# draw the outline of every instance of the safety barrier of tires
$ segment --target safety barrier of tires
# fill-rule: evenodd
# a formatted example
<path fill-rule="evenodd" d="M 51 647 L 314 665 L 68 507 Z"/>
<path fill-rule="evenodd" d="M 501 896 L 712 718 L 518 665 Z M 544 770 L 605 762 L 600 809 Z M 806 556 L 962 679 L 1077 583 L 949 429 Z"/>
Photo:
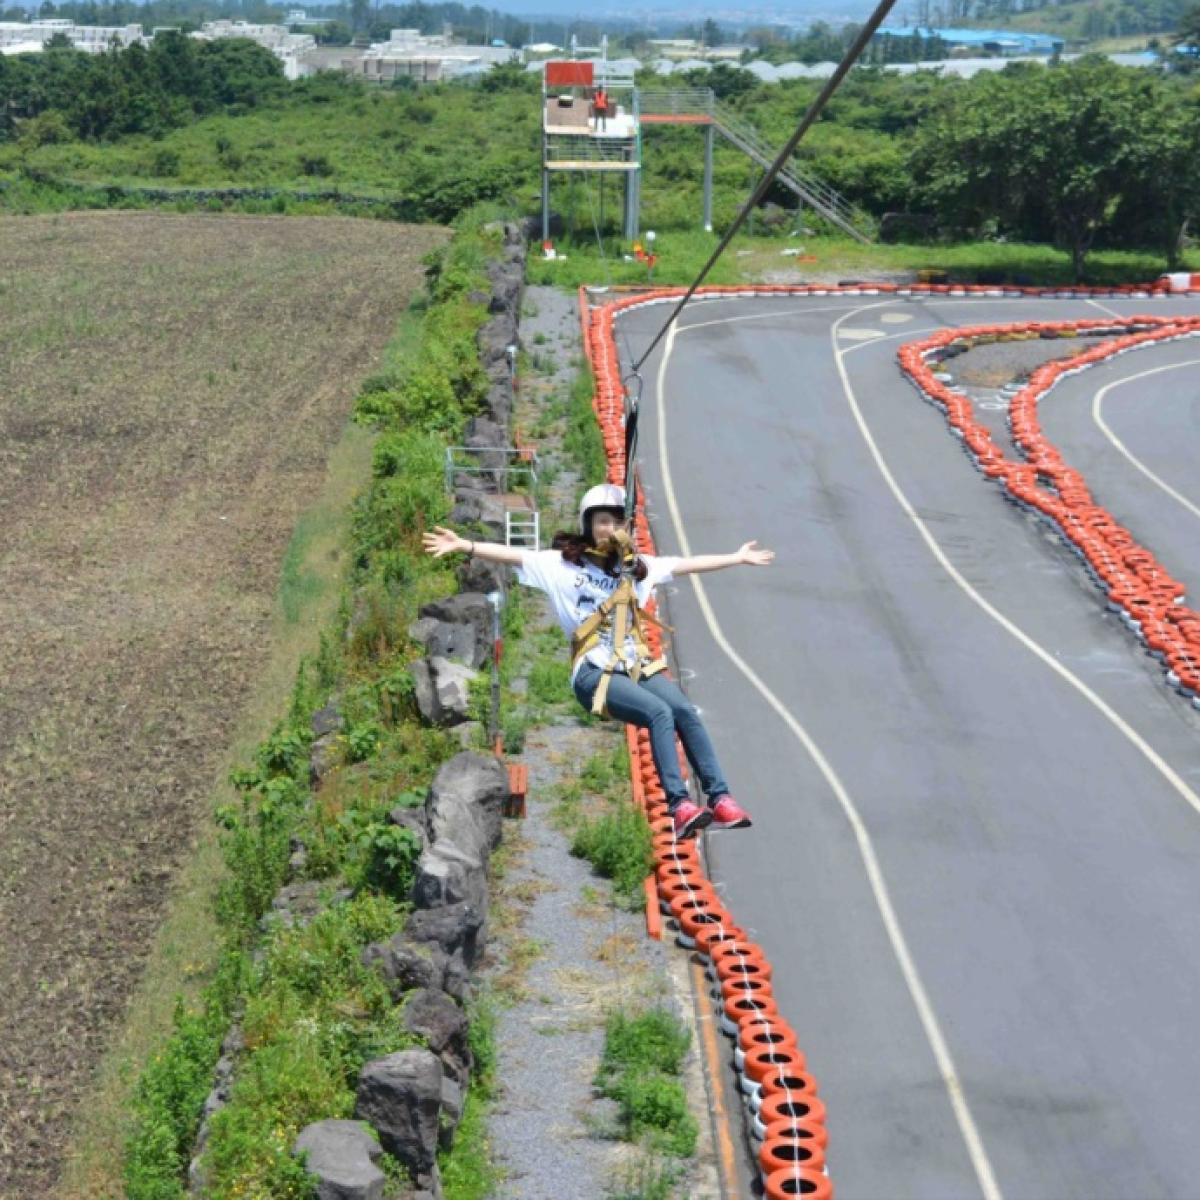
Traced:
<path fill-rule="evenodd" d="M 1124 353 L 1180 339 L 1200 337 L 1200 318 L 1137 317 L 1126 319 L 960 327 L 902 346 L 897 355 L 902 370 L 925 400 L 941 410 L 951 432 L 982 475 L 998 484 L 1006 500 L 1045 521 L 1077 556 L 1108 605 L 1163 667 L 1166 682 L 1200 710 L 1200 612 L 1185 604 L 1185 588 L 1112 514 L 1095 502 L 1081 474 L 1068 465 L 1040 428 L 1037 407 L 1059 381 Z M 1105 339 L 1077 355 L 1038 367 L 1009 403 L 1006 422 L 1020 457 L 1008 456 L 978 419 L 968 398 L 937 376 L 936 365 L 948 354 L 991 342 L 1037 337 L 1096 337 Z"/>
<path fill-rule="evenodd" d="M 943 411 L 950 427 L 983 475 L 1000 483 L 1008 497 L 1051 522 L 1081 558 L 1113 607 L 1166 668 L 1168 681 L 1200 706 L 1200 614 L 1183 605 L 1183 587 L 1106 512 L 1093 503 L 1081 476 L 1066 465 L 1037 425 L 1037 403 L 1061 378 L 1131 349 L 1200 334 L 1200 318 L 1139 317 L 1130 319 L 1000 325 L 950 329 L 900 348 L 900 367 L 926 399 Z M 657 897 L 663 913 L 674 920 L 677 941 L 703 959 L 720 1028 L 734 1042 L 733 1063 L 747 1108 L 767 1200 L 796 1196 L 833 1197 L 826 1161 L 828 1143 L 825 1108 L 792 1028 L 780 1013 L 772 995 L 770 962 L 721 901 L 704 871 L 696 841 L 676 842 L 651 755 L 648 732 L 627 727 L 634 798 L 652 829 Z M 974 416 L 969 399 L 936 378 L 933 367 L 948 348 L 1004 339 L 1105 335 L 1114 337 L 1067 361 L 1040 366 L 1010 404 L 1009 425 L 1023 459 L 1009 459 Z M 681 288 L 635 292 L 593 308 L 581 287 L 580 308 L 585 350 L 595 378 L 593 407 L 603 435 L 610 483 L 624 483 L 624 387 L 614 331 L 615 318 L 630 307 L 678 303 Z M 697 300 L 795 296 L 893 295 L 899 298 L 941 296 L 1152 299 L 1172 294 L 1166 280 L 1154 284 L 1106 288 L 1029 288 L 958 285 L 763 285 L 703 288 Z M 642 507 L 634 514 L 637 546 L 654 554 L 654 540 Z M 661 651 L 661 631 L 652 626 L 647 637 L 655 654 Z"/>
<path fill-rule="evenodd" d="M 647 731 L 627 726 L 633 796 L 651 826 L 657 897 L 662 913 L 674 922 L 677 942 L 702 958 L 719 1026 L 733 1043 L 733 1064 L 757 1147 L 757 1158 L 767 1200 L 801 1196 L 830 1200 L 834 1192 L 825 1165 L 827 1138 L 824 1109 L 794 1031 L 778 1010 L 771 989 L 772 970 L 763 951 L 737 923 L 707 877 L 696 840 L 677 842 L 653 760 Z M 610 318 L 603 310 L 588 310 L 585 300 L 581 306 L 587 354 L 595 377 L 594 409 L 604 438 L 610 482 L 624 482 L 624 392 Z M 636 542 L 645 553 L 654 553 L 654 541 L 643 508 L 635 513 Z M 654 654 L 662 653 L 661 631 L 651 626 L 646 635 Z"/>

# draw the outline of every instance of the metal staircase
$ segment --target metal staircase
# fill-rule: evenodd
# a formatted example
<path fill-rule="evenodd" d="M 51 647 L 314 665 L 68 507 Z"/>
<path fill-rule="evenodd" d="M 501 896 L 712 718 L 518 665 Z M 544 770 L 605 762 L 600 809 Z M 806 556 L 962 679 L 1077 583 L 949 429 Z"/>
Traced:
<path fill-rule="evenodd" d="M 716 99 L 711 89 L 702 88 L 663 92 L 640 92 L 639 97 L 640 117 L 645 123 L 666 122 L 710 124 L 729 142 L 765 169 L 771 165 L 779 151 L 770 146 L 754 126 Z M 794 157 L 778 173 L 777 181 L 793 192 L 799 199 L 853 238 L 865 244 L 872 242 L 872 227 L 870 219 Z"/>

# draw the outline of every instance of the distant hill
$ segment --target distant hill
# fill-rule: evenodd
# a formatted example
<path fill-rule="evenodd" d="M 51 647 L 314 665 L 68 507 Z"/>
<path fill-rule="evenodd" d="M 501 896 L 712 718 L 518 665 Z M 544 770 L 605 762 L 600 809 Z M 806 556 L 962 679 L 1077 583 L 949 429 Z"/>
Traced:
<path fill-rule="evenodd" d="M 971 9 L 971 18 L 957 23 L 976 26 L 1014 29 L 1055 34 L 1073 41 L 1125 38 L 1135 35 L 1166 35 L 1175 30 L 1184 11 L 1193 6 L 1196 0 L 1075 0 L 1065 3 L 1042 3 L 1036 6 L 1029 5 L 1021 12 L 1011 11 L 1013 0 L 979 0 Z"/>

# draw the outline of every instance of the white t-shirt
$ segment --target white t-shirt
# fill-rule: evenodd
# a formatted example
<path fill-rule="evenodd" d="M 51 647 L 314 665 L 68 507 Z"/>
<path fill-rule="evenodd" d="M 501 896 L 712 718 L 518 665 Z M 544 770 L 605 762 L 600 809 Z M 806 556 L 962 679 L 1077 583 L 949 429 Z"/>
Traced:
<path fill-rule="evenodd" d="M 620 580 L 587 560 L 578 565 L 565 561 L 559 550 L 527 551 L 517 572 L 518 582 L 545 591 L 550 599 L 557 619 L 568 638 L 613 592 Z M 672 579 L 675 567 L 681 560 L 677 557 L 640 555 L 647 569 L 645 579 L 635 583 L 635 593 L 640 607 L 648 602 L 656 586 Z M 611 626 L 601 634 L 601 642 L 582 659 L 605 668 L 613 657 L 613 637 Z M 627 639 L 626 655 L 636 657 L 636 643 L 631 634 Z"/>

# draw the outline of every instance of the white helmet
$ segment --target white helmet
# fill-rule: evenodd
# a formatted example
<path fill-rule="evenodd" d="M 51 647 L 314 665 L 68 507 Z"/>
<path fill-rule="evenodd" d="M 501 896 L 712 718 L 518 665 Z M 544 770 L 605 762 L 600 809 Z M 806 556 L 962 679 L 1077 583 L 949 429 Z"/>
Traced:
<path fill-rule="evenodd" d="M 591 487 L 582 498 L 579 511 L 580 531 L 583 536 L 588 536 L 588 516 L 594 510 L 600 509 L 625 511 L 625 489 L 618 485 L 606 483 Z"/>

